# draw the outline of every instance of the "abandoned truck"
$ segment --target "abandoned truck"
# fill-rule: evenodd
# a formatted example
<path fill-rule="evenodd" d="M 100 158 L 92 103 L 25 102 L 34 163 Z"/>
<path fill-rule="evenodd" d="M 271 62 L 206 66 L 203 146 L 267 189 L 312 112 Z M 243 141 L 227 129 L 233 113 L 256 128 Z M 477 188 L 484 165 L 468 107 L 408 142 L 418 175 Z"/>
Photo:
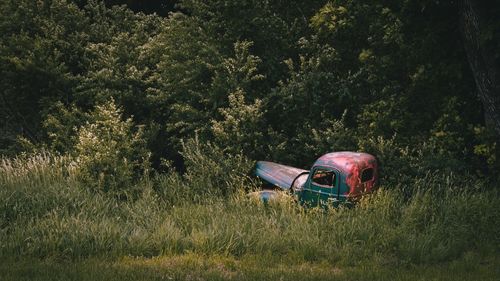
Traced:
<path fill-rule="evenodd" d="M 263 161 L 256 162 L 255 175 L 267 184 L 267 189 L 253 193 L 265 202 L 277 197 L 279 193 L 276 189 L 293 193 L 296 197 L 300 204 L 307 206 L 332 206 L 336 207 L 342 204 L 351 204 L 357 201 L 362 195 L 373 191 L 376 186 L 378 179 L 378 166 L 375 157 L 367 153 L 349 152 L 334 152 L 323 155 L 315 161 L 310 171 L 271 162 Z"/>

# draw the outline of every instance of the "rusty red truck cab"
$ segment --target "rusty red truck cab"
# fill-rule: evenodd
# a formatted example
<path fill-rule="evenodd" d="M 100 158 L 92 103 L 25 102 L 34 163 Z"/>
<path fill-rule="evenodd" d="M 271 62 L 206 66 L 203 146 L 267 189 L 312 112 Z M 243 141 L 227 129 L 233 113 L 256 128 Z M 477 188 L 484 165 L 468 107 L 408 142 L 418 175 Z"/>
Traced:
<path fill-rule="evenodd" d="M 302 185 L 302 189 L 299 188 L 295 190 L 301 203 L 304 204 L 317 205 L 326 202 L 330 202 L 335 205 L 340 202 L 352 201 L 357 201 L 363 194 L 371 192 L 374 188 L 378 179 L 378 171 L 377 162 L 374 156 L 366 153 L 350 152 L 332 152 L 324 155 L 317 159 L 313 165 L 304 184 Z"/>

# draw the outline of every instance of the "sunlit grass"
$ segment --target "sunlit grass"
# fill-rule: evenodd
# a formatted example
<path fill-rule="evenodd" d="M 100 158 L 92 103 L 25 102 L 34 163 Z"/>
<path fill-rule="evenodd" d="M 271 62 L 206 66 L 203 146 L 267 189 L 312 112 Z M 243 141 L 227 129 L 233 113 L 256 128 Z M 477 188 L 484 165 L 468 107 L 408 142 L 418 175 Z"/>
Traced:
<path fill-rule="evenodd" d="M 172 279 L 200 278 L 208 280 L 298 279 L 305 280 L 371 280 L 375 279 L 422 280 L 422 276 L 442 280 L 455 280 L 451 277 L 478 275 L 483 280 L 493 280 L 498 274 L 498 254 L 500 246 L 500 199 L 496 190 L 488 191 L 469 182 L 432 178 L 433 186 L 424 188 L 415 187 L 414 196 L 408 197 L 394 187 L 383 187 L 376 193 L 363 199 L 354 209 L 304 209 L 286 195 L 280 201 L 263 204 L 246 197 L 243 191 L 234 193 L 226 198 L 216 197 L 205 194 L 204 200 L 190 201 L 189 182 L 174 174 L 163 175 L 140 182 L 141 196 L 125 200 L 107 194 L 91 192 L 74 179 L 68 169 L 73 164 L 69 159 L 48 155 L 36 155 L 32 158 L 3 159 L 0 169 L 0 259 L 4 260 L 1 275 L 10 280 L 36 277 L 41 280 L 70 278 L 75 280 L 138 279 Z M 453 270 L 449 276 L 443 272 Z"/>

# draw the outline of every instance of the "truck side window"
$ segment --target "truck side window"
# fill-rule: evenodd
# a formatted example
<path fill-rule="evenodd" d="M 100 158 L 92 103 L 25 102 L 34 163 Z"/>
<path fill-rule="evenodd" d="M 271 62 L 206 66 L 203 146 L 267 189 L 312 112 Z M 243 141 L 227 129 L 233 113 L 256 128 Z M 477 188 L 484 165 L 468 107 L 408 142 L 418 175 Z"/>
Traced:
<path fill-rule="evenodd" d="M 315 169 L 312 179 L 313 183 L 325 187 L 333 187 L 333 186 L 335 182 L 335 174 L 333 171 L 319 168 L 321 169 Z"/>
<path fill-rule="evenodd" d="M 368 169 L 364 169 L 361 176 L 361 181 L 362 183 L 365 182 L 372 180 L 373 178 L 374 171 L 373 168 L 366 168 Z"/>

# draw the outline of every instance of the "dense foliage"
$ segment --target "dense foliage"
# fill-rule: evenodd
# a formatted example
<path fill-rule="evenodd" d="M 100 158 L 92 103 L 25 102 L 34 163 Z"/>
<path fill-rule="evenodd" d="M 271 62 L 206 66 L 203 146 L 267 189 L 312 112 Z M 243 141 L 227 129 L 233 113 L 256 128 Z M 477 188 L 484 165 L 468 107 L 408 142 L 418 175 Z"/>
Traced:
<path fill-rule="evenodd" d="M 422 172 L 440 170 L 466 172 L 491 178 L 497 178 L 498 160 L 497 138 L 484 119 L 482 107 L 477 97 L 475 84 L 460 37 L 457 3 L 431 1 L 258 1 L 184 0 L 158 8 L 151 4 L 148 11 L 166 9 L 172 12 L 165 17 L 135 13 L 124 6 L 111 6 L 119 2 L 53 0 L 49 1 L 1 1 L 0 72 L 2 89 L 1 134 L 0 147 L 4 154 L 13 154 L 25 149 L 25 141 L 63 153 L 75 153 L 79 127 L 86 125 L 95 107 L 113 100 L 123 111 L 121 118 L 132 118 L 133 126 L 140 126 L 155 169 L 164 157 L 182 171 L 181 140 L 198 136 L 202 142 L 209 141 L 233 154 L 241 153 L 252 159 L 270 159 L 306 167 L 319 155 L 327 151 L 362 150 L 374 153 L 385 167 L 387 179 L 398 178 L 400 174 L 418 175 Z M 493 19 L 499 5 L 479 5 L 483 18 L 483 44 L 493 51 L 498 44 L 499 24 Z M 498 53 L 494 52 L 493 63 L 499 65 Z M 137 11 L 136 2 L 128 1 L 129 6 Z"/>

